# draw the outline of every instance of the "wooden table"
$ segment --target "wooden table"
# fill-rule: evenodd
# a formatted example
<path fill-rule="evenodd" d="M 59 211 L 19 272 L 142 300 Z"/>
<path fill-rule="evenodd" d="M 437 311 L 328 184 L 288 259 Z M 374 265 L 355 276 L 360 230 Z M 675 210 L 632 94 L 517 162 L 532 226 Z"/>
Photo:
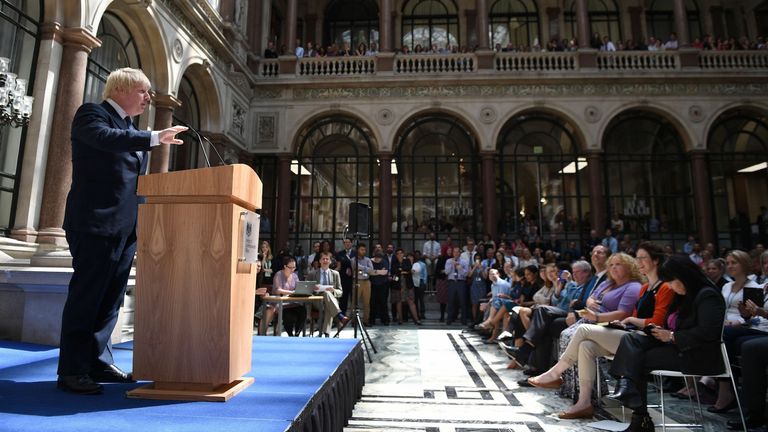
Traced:
<path fill-rule="evenodd" d="M 314 295 L 306 297 L 295 297 L 275 295 L 269 295 L 262 298 L 263 302 L 277 304 L 277 323 L 273 333 L 274 336 L 281 336 L 283 324 L 282 321 L 283 303 L 304 303 L 305 307 L 315 302 L 318 304 L 320 321 L 322 322 L 324 309 L 324 295 Z M 265 326 L 269 324 L 262 320 L 259 325 L 260 329 L 259 333 L 261 334 L 261 325 Z M 311 321 L 311 310 L 307 312 Z M 266 327 L 263 334 L 266 334 Z"/>

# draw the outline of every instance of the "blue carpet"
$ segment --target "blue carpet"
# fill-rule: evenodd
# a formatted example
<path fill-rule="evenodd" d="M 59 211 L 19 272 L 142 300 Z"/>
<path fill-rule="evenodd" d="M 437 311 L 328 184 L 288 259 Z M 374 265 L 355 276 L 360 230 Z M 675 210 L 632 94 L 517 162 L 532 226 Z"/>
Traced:
<path fill-rule="evenodd" d="M 55 388 L 58 348 L 0 340 L 0 431 L 115 431 L 130 430 L 138 432 L 163 431 L 286 431 L 360 342 L 354 339 L 254 337 L 252 370 L 246 375 L 256 378 L 252 385 L 226 403 L 140 400 L 125 398 L 125 392 L 142 384 L 106 384 L 103 396 L 81 396 L 64 393 Z M 114 353 L 116 364 L 126 370 L 130 370 L 132 362 L 132 343 L 117 345 Z"/>

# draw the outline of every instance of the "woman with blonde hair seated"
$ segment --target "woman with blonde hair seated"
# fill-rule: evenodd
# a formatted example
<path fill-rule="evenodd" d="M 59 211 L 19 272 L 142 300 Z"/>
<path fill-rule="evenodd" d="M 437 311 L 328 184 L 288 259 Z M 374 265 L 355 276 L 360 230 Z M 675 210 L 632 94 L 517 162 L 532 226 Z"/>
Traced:
<path fill-rule="evenodd" d="M 542 375 L 529 379 L 530 384 L 539 387 L 553 387 L 560 382 L 559 375 L 578 362 L 579 397 L 575 405 L 568 410 L 559 414 L 560 419 L 591 418 L 593 414 L 592 395 L 592 388 L 596 378 L 596 358 L 615 354 L 622 337 L 628 330 L 641 329 L 651 324 L 661 327 L 674 294 L 667 284 L 658 278 L 658 268 L 664 260 L 663 248 L 649 242 L 639 245 L 636 255 L 638 269 L 645 277 L 647 281 L 641 288 L 632 316 L 609 323 L 613 328 L 600 325 L 583 325 L 578 328 L 557 364 Z M 604 323 L 598 313 L 596 317 L 598 323 Z"/>

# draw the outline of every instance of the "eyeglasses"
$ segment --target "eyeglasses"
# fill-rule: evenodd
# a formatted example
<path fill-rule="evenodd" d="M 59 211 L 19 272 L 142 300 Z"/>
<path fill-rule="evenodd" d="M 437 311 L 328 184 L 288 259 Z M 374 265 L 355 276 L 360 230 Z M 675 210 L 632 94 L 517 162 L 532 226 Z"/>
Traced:
<path fill-rule="evenodd" d="M 296 266 L 286 266 L 284 267 L 292 270 L 296 269 Z"/>

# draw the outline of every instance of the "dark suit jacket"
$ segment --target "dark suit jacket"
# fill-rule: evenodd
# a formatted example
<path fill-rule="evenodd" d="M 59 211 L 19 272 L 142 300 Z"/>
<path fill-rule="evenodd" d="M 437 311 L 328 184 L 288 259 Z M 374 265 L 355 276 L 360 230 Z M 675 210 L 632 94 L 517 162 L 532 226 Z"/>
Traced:
<path fill-rule="evenodd" d="M 674 333 L 675 344 L 683 361 L 682 372 L 700 375 L 713 375 L 723 373 L 724 367 L 720 344 L 725 313 L 725 305 L 722 294 L 711 288 L 704 288 L 697 294 L 690 311 L 684 316 L 679 315 Z"/>
<path fill-rule="evenodd" d="M 151 133 L 130 128 L 107 101 L 100 104 L 87 103 L 81 106 L 75 115 L 72 126 L 72 184 L 67 200 L 63 228 L 68 231 L 75 231 L 107 236 L 126 236 L 134 230 L 137 218 L 138 204 L 137 190 L 138 176 L 146 170 L 150 147 Z M 141 152 L 141 160 L 135 152 Z"/>

